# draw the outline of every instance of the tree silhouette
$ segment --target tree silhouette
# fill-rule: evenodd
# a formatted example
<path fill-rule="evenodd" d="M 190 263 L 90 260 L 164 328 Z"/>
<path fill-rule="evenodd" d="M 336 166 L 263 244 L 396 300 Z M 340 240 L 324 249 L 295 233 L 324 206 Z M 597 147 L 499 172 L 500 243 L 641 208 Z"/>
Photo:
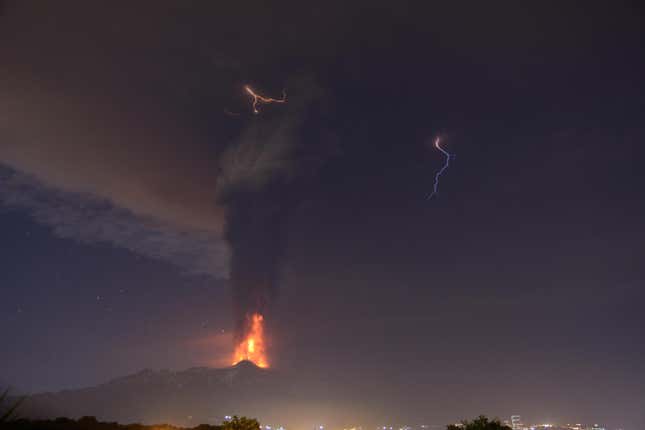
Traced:
<path fill-rule="evenodd" d="M 509 426 L 501 423 L 499 419 L 496 418 L 491 420 L 484 415 L 480 415 L 480 416 L 471 421 L 464 420 L 459 424 L 452 424 L 447 426 L 447 430 L 512 430 Z"/>
<path fill-rule="evenodd" d="M 20 419 L 10 422 L 0 423 L 0 429 L 23 430 L 221 430 L 221 426 L 217 425 L 202 424 L 196 427 L 190 428 L 177 427 L 172 425 L 166 424 L 145 425 L 141 424 L 129 424 L 125 425 L 114 422 L 104 422 L 98 421 L 94 416 L 85 416 L 77 420 L 61 417 L 51 420 L 34 420 Z"/>
<path fill-rule="evenodd" d="M 19 399 L 12 404 L 5 404 L 9 393 L 8 387 L 0 396 L 0 424 L 9 422 L 16 419 L 15 411 L 23 400 L 22 398 Z"/>
<path fill-rule="evenodd" d="M 233 416 L 232 419 L 222 422 L 222 430 L 260 430 L 260 426 L 258 420 L 254 419 L 247 418 L 243 416 L 241 417 Z"/>

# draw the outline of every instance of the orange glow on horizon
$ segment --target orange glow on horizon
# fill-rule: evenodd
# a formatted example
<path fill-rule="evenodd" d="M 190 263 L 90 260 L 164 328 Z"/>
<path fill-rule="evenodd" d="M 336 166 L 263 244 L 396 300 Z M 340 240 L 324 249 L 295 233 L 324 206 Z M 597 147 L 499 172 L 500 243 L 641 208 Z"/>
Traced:
<path fill-rule="evenodd" d="M 247 316 L 247 330 L 245 336 L 237 345 L 234 352 L 233 360 L 233 364 L 237 364 L 241 361 L 247 360 L 252 362 L 262 368 L 269 368 L 266 349 L 266 342 L 264 334 L 264 319 L 262 315 L 257 312 Z"/>
<path fill-rule="evenodd" d="M 286 93 L 283 91 L 282 99 L 276 99 L 268 97 L 265 97 L 257 93 L 246 84 L 243 89 L 252 97 L 253 101 L 252 107 L 254 115 L 259 113 L 258 107 L 260 104 L 281 103 L 286 103 Z"/>

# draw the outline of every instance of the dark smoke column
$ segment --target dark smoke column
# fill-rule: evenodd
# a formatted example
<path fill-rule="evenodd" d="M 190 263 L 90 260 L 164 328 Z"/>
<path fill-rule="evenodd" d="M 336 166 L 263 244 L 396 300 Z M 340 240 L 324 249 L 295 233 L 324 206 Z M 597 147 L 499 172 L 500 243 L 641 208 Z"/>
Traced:
<path fill-rule="evenodd" d="M 244 349 L 247 355 L 235 353 L 236 359 L 253 357 L 254 349 L 266 347 L 266 339 L 253 329 L 253 321 L 263 325 L 269 310 L 269 306 L 277 291 L 286 248 L 289 216 L 302 194 L 308 180 L 330 153 L 334 139 L 322 138 L 320 120 L 312 111 L 313 101 L 319 98 L 320 90 L 310 81 L 302 81 L 296 85 L 292 85 L 291 96 L 287 102 L 253 117 L 248 126 L 226 150 L 220 160 L 221 174 L 218 178 L 217 191 L 218 202 L 227 208 L 226 236 L 231 254 L 230 279 L 233 289 L 234 311 L 236 327 L 235 342 L 237 350 Z M 317 126 L 307 126 L 311 117 L 317 119 Z"/>
<path fill-rule="evenodd" d="M 277 291 L 279 278 L 286 247 L 288 216 L 292 204 L 289 199 L 280 193 L 280 187 L 274 187 L 277 189 L 241 193 L 235 196 L 229 207 L 226 237 L 230 245 L 231 253 L 231 268 L 230 277 L 233 288 L 234 311 L 236 327 L 235 343 L 237 344 L 245 338 L 247 334 L 249 316 L 253 314 L 266 315 L 270 303 Z"/>

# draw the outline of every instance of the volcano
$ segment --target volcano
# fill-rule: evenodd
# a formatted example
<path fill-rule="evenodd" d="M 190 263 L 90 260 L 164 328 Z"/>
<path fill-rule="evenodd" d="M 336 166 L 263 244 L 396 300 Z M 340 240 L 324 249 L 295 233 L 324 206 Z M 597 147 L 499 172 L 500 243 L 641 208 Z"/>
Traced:
<path fill-rule="evenodd" d="M 264 317 L 258 313 L 254 313 L 247 316 L 245 323 L 244 334 L 236 346 L 234 354 L 234 364 L 245 361 L 249 361 L 262 368 L 269 368 L 266 350 L 266 344 L 264 324 Z"/>
<path fill-rule="evenodd" d="M 158 423 L 168 423 L 178 425 L 193 425 L 203 423 L 220 423 L 226 415 L 243 415 L 257 417 L 266 422 L 279 423 L 279 417 L 273 412 L 283 410 L 293 397 L 292 385 L 284 374 L 275 370 L 263 369 L 246 359 L 230 367 L 224 368 L 194 367 L 183 371 L 160 370 L 156 371 L 148 369 L 92 387 L 29 395 L 21 407 L 21 415 L 31 418 L 42 418 L 94 416 L 99 420 L 125 423 L 138 422 L 151 424 Z"/>

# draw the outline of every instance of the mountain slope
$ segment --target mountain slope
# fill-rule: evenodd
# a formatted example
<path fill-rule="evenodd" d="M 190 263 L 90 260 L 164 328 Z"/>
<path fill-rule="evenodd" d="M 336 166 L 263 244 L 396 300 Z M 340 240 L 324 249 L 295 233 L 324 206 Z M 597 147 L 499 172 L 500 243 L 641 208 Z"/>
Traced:
<path fill-rule="evenodd" d="M 42 418 L 65 416 L 75 418 L 88 415 L 95 416 L 101 420 L 118 421 L 124 423 L 133 422 L 156 423 L 164 422 L 183 425 L 198 423 L 219 423 L 225 415 L 261 416 L 273 422 L 279 418 L 266 411 L 281 411 L 292 397 L 291 385 L 285 376 L 276 371 L 262 369 L 249 362 L 242 362 L 232 367 L 219 369 L 202 367 L 177 372 L 166 370 L 156 371 L 146 370 L 93 387 L 32 395 L 27 398 L 21 410 L 23 416 Z"/>

